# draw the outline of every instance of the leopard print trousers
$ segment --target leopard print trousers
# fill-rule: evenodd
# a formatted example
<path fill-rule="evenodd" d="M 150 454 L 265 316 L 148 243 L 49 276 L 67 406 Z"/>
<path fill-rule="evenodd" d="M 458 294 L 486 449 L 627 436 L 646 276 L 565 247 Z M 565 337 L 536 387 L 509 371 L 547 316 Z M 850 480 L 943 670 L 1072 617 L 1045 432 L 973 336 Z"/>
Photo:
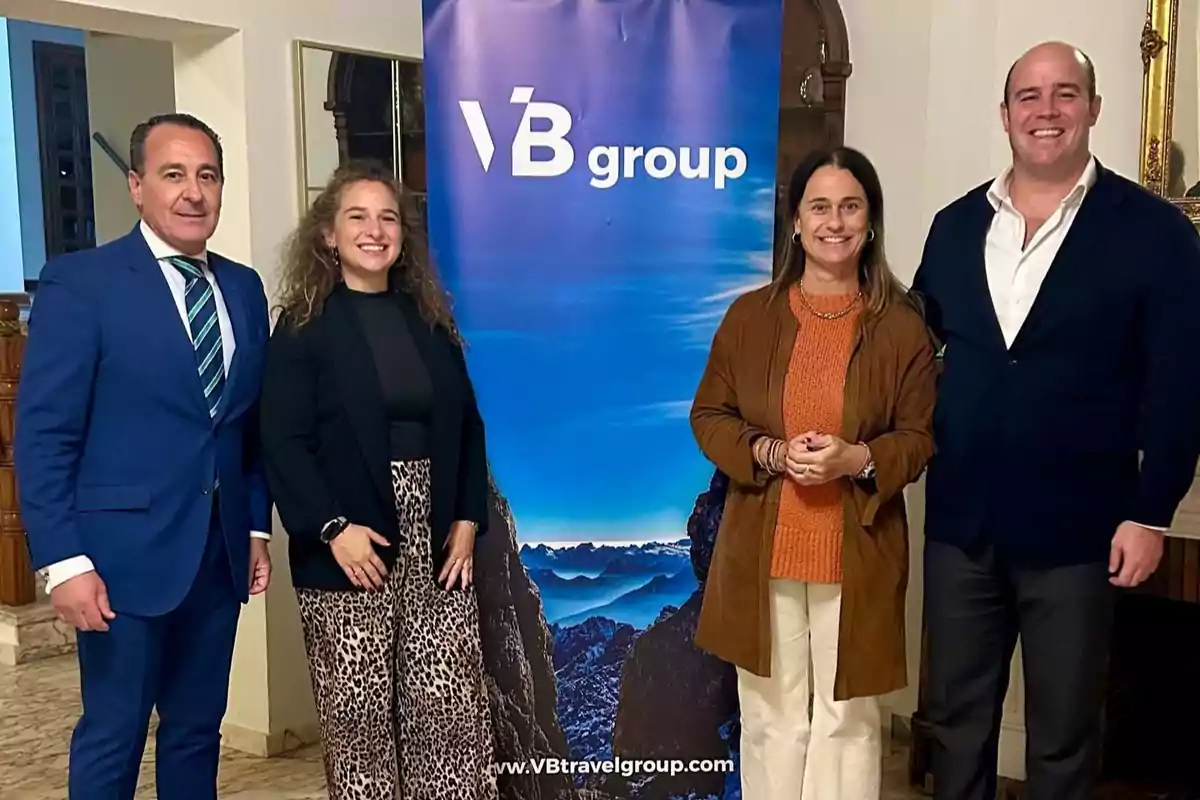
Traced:
<path fill-rule="evenodd" d="M 320 726 L 327 786 L 331 800 L 396 800 L 398 786 L 403 800 L 496 800 L 498 795 L 493 762 L 493 737 L 482 660 L 478 606 L 475 589 L 448 591 L 437 585 L 433 571 L 430 528 L 430 461 L 393 461 L 391 472 L 401 531 L 400 554 L 381 591 L 296 589 Z"/>

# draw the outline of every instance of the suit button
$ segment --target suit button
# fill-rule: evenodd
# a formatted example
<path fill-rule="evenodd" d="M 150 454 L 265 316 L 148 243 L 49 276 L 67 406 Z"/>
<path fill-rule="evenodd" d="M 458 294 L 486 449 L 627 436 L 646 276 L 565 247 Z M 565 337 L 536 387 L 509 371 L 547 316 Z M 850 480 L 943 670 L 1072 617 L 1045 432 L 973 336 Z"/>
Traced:
<path fill-rule="evenodd" d="M 1011 366 L 1016 366 L 1018 362 L 1018 360 L 1014 358 L 1013 358 L 1009 360 L 1010 367 Z"/>
<path fill-rule="evenodd" d="M 207 486 L 203 486 L 205 487 L 202 487 L 202 495 L 206 495 L 210 494 L 211 489 Z"/>

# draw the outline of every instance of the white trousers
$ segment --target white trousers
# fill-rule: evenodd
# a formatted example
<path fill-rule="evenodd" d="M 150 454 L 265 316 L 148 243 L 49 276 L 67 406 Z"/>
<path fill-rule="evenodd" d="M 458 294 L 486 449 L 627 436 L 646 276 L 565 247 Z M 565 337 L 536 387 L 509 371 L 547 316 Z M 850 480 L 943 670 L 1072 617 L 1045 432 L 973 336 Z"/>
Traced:
<path fill-rule="evenodd" d="M 882 756 L 881 715 L 878 698 L 868 697 L 835 702 L 833 695 L 837 661 L 841 586 L 776 579 L 770 585 L 772 656 L 771 677 L 763 678 L 738 668 L 738 685 L 741 716 L 740 769 L 743 800 L 880 800 Z"/>

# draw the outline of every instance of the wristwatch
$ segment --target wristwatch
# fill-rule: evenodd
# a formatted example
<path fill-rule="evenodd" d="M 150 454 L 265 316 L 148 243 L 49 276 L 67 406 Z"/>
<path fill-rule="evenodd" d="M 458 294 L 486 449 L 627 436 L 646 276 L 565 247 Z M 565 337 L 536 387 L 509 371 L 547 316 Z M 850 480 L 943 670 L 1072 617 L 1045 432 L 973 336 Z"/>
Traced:
<path fill-rule="evenodd" d="M 320 539 L 323 543 L 328 544 L 348 527 L 349 523 L 347 519 L 343 516 L 339 516 L 328 522 L 323 526 L 320 532 Z"/>

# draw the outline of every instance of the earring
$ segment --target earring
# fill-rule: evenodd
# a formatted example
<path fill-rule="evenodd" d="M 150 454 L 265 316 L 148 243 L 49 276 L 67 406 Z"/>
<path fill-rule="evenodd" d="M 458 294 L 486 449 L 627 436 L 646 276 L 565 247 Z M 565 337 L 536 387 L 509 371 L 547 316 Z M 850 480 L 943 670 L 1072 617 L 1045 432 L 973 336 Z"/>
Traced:
<path fill-rule="evenodd" d="M 799 245 L 801 242 L 801 237 L 800 232 L 794 231 L 791 237 L 792 245 Z"/>
<path fill-rule="evenodd" d="M 872 227 L 868 232 L 866 239 L 867 242 L 872 242 L 875 237 L 875 232 Z"/>

